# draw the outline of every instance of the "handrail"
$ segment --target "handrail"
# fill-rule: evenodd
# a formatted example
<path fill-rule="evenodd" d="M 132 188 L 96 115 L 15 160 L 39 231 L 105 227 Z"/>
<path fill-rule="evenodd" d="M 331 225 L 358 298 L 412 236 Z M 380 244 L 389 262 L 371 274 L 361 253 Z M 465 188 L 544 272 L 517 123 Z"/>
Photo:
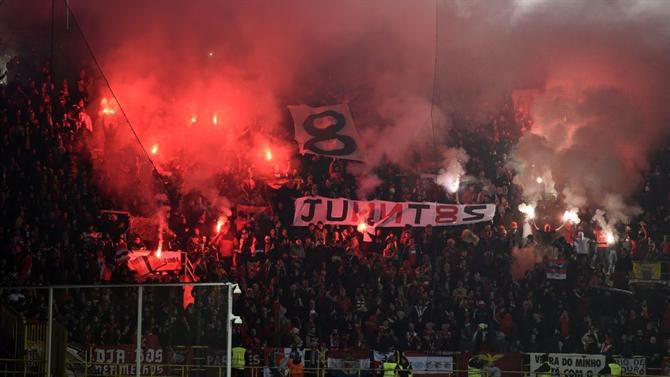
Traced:
<path fill-rule="evenodd" d="M 92 377 L 103 376 L 112 376 L 121 377 L 135 374 L 136 363 L 108 363 L 70 362 L 68 365 L 74 376 Z M 146 368 L 146 374 L 167 377 L 189 377 L 191 372 L 195 373 L 203 371 L 215 371 L 217 376 L 225 377 L 225 365 L 164 364 L 143 364 L 143 369 Z M 0 371 L 5 375 L 17 375 L 21 374 L 26 376 L 39 375 L 38 371 L 27 371 L 23 368 L 13 370 L 7 368 L 8 363 L 14 363 L 20 367 L 29 360 L 22 359 L 0 359 Z M 365 374 L 383 373 L 383 368 L 351 368 L 346 370 L 346 374 L 351 376 Z M 264 369 L 277 370 L 277 369 L 286 370 L 287 367 L 248 366 L 244 368 L 246 372 L 250 372 L 249 376 L 261 376 Z M 469 371 L 458 369 L 437 369 L 426 372 L 432 375 L 467 375 Z M 319 376 L 323 376 L 328 372 L 343 372 L 342 368 L 304 368 L 305 373 Z M 514 371 L 506 370 L 502 373 L 509 375 L 532 376 L 531 372 L 522 370 Z M 408 372 L 417 375 L 421 375 L 423 370 L 396 370 L 396 377 Z M 642 376 L 632 375 L 621 375 L 625 377 L 666 377 L 661 374 L 646 374 Z M 73 371 L 72 367 L 81 367 L 81 372 Z M 103 368 L 100 373 L 95 372 L 95 367 Z M 487 377 L 485 369 L 481 377 Z M 569 377 L 568 373 L 562 377 Z"/>
<path fill-rule="evenodd" d="M 72 375 L 86 377 L 109 376 L 121 377 L 135 374 L 135 363 L 107 363 L 69 362 L 68 368 Z M 225 365 L 144 364 L 143 365 L 143 375 L 155 375 L 165 377 L 190 377 L 192 371 L 195 376 L 201 371 L 215 372 L 216 376 L 225 377 Z M 36 361 L 31 361 L 23 359 L 0 359 L 0 372 L 5 376 L 21 375 L 26 376 L 38 376 L 43 374 L 43 368 L 39 368 L 39 365 L 35 365 Z M 382 374 L 384 369 L 360 368 L 347 369 L 346 375 L 353 376 L 360 376 L 364 374 Z M 304 373 L 323 377 L 328 372 L 343 372 L 341 368 L 324 368 L 304 368 Z M 433 375 L 460 375 L 464 376 L 468 374 L 468 370 L 452 369 L 439 369 L 426 372 Z M 264 369 L 275 370 L 279 369 L 286 370 L 286 367 L 272 367 L 248 366 L 244 370 L 253 377 L 262 375 Z M 533 376 L 529 371 L 511 371 L 507 370 L 502 372 L 508 375 Z M 409 372 L 416 375 L 421 375 L 423 370 L 397 370 L 395 375 L 398 377 Z M 665 377 L 661 374 L 646 374 L 642 376 L 635 377 Z M 38 366 L 34 370 L 30 370 L 30 365 Z M 623 377 L 634 377 L 633 375 L 623 375 Z M 9 368 L 12 363 L 17 367 Z M 482 377 L 487 377 L 484 370 Z M 96 367 L 103 368 L 98 372 Z M 567 373 L 564 377 L 568 377 Z"/>

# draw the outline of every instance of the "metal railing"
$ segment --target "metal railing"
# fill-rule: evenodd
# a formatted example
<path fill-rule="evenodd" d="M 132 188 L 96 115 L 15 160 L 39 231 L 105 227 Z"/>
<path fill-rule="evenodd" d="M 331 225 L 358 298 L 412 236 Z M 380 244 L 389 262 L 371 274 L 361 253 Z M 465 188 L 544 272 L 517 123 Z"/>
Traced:
<path fill-rule="evenodd" d="M 5 353 L 10 356 L 15 357 L 19 354 L 19 350 L 23 350 L 23 344 L 19 342 L 23 340 L 19 335 L 23 333 L 24 329 L 23 318 L 14 310 L 4 303 L 0 303 L 0 345 Z"/>
<path fill-rule="evenodd" d="M 226 377 L 226 365 L 160 364 L 142 364 L 141 376 L 181 377 Z M 136 375 L 136 363 L 94 363 L 85 361 L 83 362 L 68 362 L 66 370 L 66 375 L 74 377 L 130 377 Z M 4 376 L 44 376 L 44 366 L 33 362 L 29 367 L 25 360 L 13 359 L 0 359 L 0 373 Z M 359 376 L 382 375 L 384 370 L 376 369 L 365 369 L 361 368 L 344 370 L 335 368 L 320 367 L 316 368 L 304 368 L 304 376 L 324 377 L 330 372 L 339 372 L 349 376 Z M 265 369 L 275 371 L 279 374 L 272 373 L 270 374 L 290 377 L 290 373 L 287 367 L 248 366 L 244 368 L 244 377 L 262 377 Z M 446 370 L 442 373 L 432 369 L 431 374 L 436 375 L 452 375 L 458 371 Z M 397 371 L 396 376 L 400 375 L 402 371 Z"/>
<path fill-rule="evenodd" d="M 149 364 L 142 364 L 141 375 L 146 376 L 177 377 L 226 377 L 226 365 Z M 68 362 L 64 377 L 128 377 L 135 376 L 137 372 L 135 363 L 94 363 L 86 361 L 82 362 Z M 44 361 L 31 361 L 19 359 L 0 359 L 0 375 L 7 376 L 45 377 Z M 324 377 L 329 376 L 348 377 L 363 377 L 367 376 L 384 377 L 384 369 L 352 368 L 344 370 L 337 368 L 329 368 L 325 367 L 304 368 L 304 377 Z M 243 377 L 263 377 L 268 370 L 272 376 L 292 377 L 287 367 L 247 366 L 243 372 Z M 468 370 L 449 369 L 424 371 L 403 369 L 395 371 L 395 377 L 429 374 L 433 376 L 459 376 L 464 377 L 468 376 Z M 522 377 L 533 377 L 534 373 L 527 371 L 514 371 L 504 370 L 501 374 Z M 657 374 L 634 375 L 624 375 L 621 377 L 665 377 L 661 370 L 653 369 Z M 482 373 L 482 377 L 488 377 L 485 369 Z M 567 375 L 555 377 L 570 377 Z"/>
<path fill-rule="evenodd" d="M 45 376 L 46 360 L 13 359 L 0 359 L 0 374 L 3 376 L 22 376 L 26 377 L 31 376 Z"/>
<path fill-rule="evenodd" d="M 60 361 L 64 359 L 67 332 L 63 331 L 61 337 L 54 338 L 58 328 L 63 328 L 54 321 L 54 291 L 69 289 L 124 288 L 137 290 L 137 311 L 135 348 L 137 356 L 142 354 L 142 339 L 143 295 L 144 289 L 157 287 L 162 288 L 176 287 L 181 289 L 185 286 L 198 287 L 226 287 L 228 301 L 226 319 L 227 329 L 226 334 L 228 339 L 226 343 L 228 352 L 227 359 L 230 359 L 230 350 L 232 331 L 232 322 L 235 318 L 232 313 L 232 296 L 239 291 L 237 284 L 225 282 L 182 282 L 174 283 L 83 285 L 30 286 L 12 288 L 17 289 L 48 292 L 47 307 L 47 320 L 34 325 L 22 318 L 20 322 L 13 317 L 2 323 L 8 325 L 2 336 L 10 335 L 15 338 L 10 346 L 17 352 L 12 356 L 18 359 L 5 359 L 0 366 L 0 371 L 9 370 L 3 375 L 41 375 L 50 377 L 62 373 L 62 369 L 56 372 L 52 369 L 59 366 L 64 367 L 63 363 L 57 364 L 54 356 L 59 356 Z M 141 357 L 136 357 L 135 367 L 132 369 L 137 377 L 144 374 L 145 365 L 151 365 L 143 362 Z M 51 355 L 54 351 L 60 352 L 56 355 Z M 150 371 L 148 375 L 156 375 Z M 230 373 L 224 373 L 227 377 Z M 58 346 L 56 351 L 54 345 Z"/>

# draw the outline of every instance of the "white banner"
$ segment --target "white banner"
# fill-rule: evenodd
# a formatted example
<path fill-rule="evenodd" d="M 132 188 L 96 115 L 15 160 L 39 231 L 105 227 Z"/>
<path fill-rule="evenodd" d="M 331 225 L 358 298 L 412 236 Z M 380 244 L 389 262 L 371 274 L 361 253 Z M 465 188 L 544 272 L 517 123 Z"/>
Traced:
<path fill-rule="evenodd" d="M 310 197 L 296 198 L 293 226 L 306 226 L 313 223 L 323 222 L 325 224 L 348 225 L 356 226 L 365 221 L 370 227 L 403 227 L 408 224 L 414 227 L 458 225 L 490 221 L 495 215 L 495 204 L 456 205 L 427 202 L 402 202 L 372 201 L 359 201 L 340 198 Z"/>
<path fill-rule="evenodd" d="M 605 355 L 568 354 L 557 354 L 549 353 L 549 361 L 552 371 L 552 376 L 561 377 L 595 377 L 606 366 Z M 542 358 L 543 354 L 539 353 L 532 353 L 530 356 L 530 369 L 532 373 L 542 365 Z M 534 372 L 531 376 L 535 376 Z"/>
<path fill-rule="evenodd" d="M 88 355 L 84 355 L 90 363 L 89 373 L 102 376 L 136 375 L 136 354 L 134 346 L 126 345 L 111 346 L 107 345 L 101 345 L 97 346 L 91 346 L 88 350 Z M 165 354 L 162 348 L 150 348 L 146 347 L 142 348 L 141 361 L 141 375 L 148 376 L 165 375 L 165 370 L 162 364 L 168 362 Z"/>
<path fill-rule="evenodd" d="M 356 351 L 352 350 L 347 351 L 341 350 L 329 350 L 328 353 L 327 364 L 327 368 L 332 370 L 329 372 L 340 372 L 338 373 L 333 373 L 340 376 L 343 375 L 350 375 L 354 376 L 359 375 L 361 369 L 365 370 L 371 367 L 369 351 L 361 350 Z"/>
<path fill-rule="evenodd" d="M 427 374 L 445 374 L 453 372 L 454 368 L 454 363 L 453 356 L 444 356 L 422 355 L 405 355 L 411 366 L 412 373 L 420 375 Z"/>
<path fill-rule="evenodd" d="M 128 267 L 136 273 L 139 278 L 149 274 L 168 271 L 179 271 L 181 268 L 181 252 L 177 251 L 162 251 L 159 258 L 154 251 L 144 250 L 134 250 L 128 253 Z"/>
<path fill-rule="evenodd" d="M 295 138 L 300 146 L 300 152 L 321 155 L 329 157 L 360 161 L 364 161 L 364 157 L 360 142 L 360 138 L 348 106 L 344 104 L 324 106 L 314 108 L 305 105 L 287 106 L 294 120 Z"/>
<path fill-rule="evenodd" d="M 646 357 L 636 357 L 634 358 L 616 358 L 615 360 L 622 368 L 622 375 L 637 375 L 641 376 L 646 375 Z"/>

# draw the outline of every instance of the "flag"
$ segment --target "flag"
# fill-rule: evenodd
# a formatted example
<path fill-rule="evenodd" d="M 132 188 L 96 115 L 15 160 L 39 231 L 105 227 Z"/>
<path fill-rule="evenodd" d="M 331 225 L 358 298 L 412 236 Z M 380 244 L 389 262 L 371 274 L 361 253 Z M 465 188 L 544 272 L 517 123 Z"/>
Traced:
<path fill-rule="evenodd" d="M 565 260 L 558 259 L 560 260 L 553 260 L 549 261 L 546 271 L 546 275 L 547 279 L 560 280 L 565 280 L 567 277 L 567 264 Z"/>
<path fill-rule="evenodd" d="M 338 104 L 329 106 L 313 107 L 304 105 L 288 106 L 294 121 L 295 137 L 300 146 L 300 152 L 321 155 L 328 157 L 360 161 L 364 161 L 364 156 L 360 142 L 360 138 L 348 106 L 344 104 Z"/>
<path fill-rule="evenodd" d="M 195 303 L 195 298 L 193 295 L 193 288 L 195 288 L 191 285 L 184 285 L 183 288 L 183 309 L 187 309 L 190 305 Z M 191 280 L 190 278 L 186 276 L 182 276 L 180 279 L 181 282 L 190 282 Z"/>
<path fill-rule="evenodd" d="M 644 280 L 661 280 L 661 263 L 657 262 L 633 262 L 633 273 L 632 275 L 633 279 Z"/>

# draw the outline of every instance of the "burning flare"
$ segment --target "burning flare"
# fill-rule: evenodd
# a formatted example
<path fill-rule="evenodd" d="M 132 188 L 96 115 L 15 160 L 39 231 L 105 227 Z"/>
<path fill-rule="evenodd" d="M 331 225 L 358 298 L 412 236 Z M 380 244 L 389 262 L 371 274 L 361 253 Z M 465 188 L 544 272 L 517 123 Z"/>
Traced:
<path fill-rule="evenodd" d="M 536 183 L 538 184 L 542 184 L 544 181 L 542 177 L 538 176 L 536 179 Z"/>
<path fill-rule="evenodd" d="M 595 214 L 592 219 L 597 223 L 600 228 L 601 232 L 603 232 L 605 238 L 605 242 L 609 245 L 615 244 L 617 240 L 616 234 L 614 230 L 614 223 L 608 223 L 605 217 L 605 211 L 601 210 L 602 209 L 597 209 Z"/>
<path fill-rule="evenodd" d="M 105 96 L 101 101 L 101 108 L 102 108 L 101 112 L 106 115 L 111 115 L 115 114 L 115 110 L 111 107 L 111 101 L 109 101 Z"/>
<path fill-rule="evenodd" d="M 581 221 L 578 215 L 578 211 L 577 209 L 573 209 L 571 210 L 566 210 L 563 215 L 563 222 L 566 223 L 570 222 L 571 223 L 575 224 L 579 224 Z"/>
<path fill-rule="evenodd" d="M 214 114 L 212 120 L 212 121 L 215 126 L 218 125 L 218 115 L 216 114 Z"/>
<path fill-rule="evenodd" d="M 192 115 L 190 119 L 192 124 L 195 124 L 197 121 L 197 117 L 196 115 Z"/>
<path fill-rule="evenodd" d="M 156 155 L 158 152 L 158 144 L 153 144 L 151 149 L 151 153 L 154 155 Z"/>
<path fill-rule="evenodd" d="M 445 174 L 439 176 L 437 182 L 437 183 L 441 185 L 446 189 L 448 193 L 452 194 L 458 192 L 460 185 L 460 175 L 458 174 L 445 173 Z"/>
<path fill-rule="evenodd" d="M 361 233 L 364 233 L 367 229 L 367 225 L 365 221 L 361 221 L 357 226 L 357 231 Z"/>
<path fill-rule="evenodd" d="M 159 258 L 160 258 L 162 253 L 163 239 L 159 240 L 158 246 L 155 252 L 155 256 Z"/>
<path fill-rule="evenodd" d="M 273 159 L 273 155 L 271 149 L 267 148 L 265 152 L 265 157 L 267 161 L 271 161 Z"/>
<path fill-rule="evenodd" d="M 470 158 L 463 148 L 449 148 L 444 154 L 444 168 L 440 170 L 438 175 L 436 178 L 436 183 L 444 188 L 450 195 L 458 192 L 460 185 L 461 178 L 466 175 L 465 165 Z"/>
<path fill-rule="evenodd" d="M 526 219 L 529 220 L 534 219 L 536 215 L 535 212 L 535 206 L 536 205 L 532 204 L 521 203 L 518 207 L 518 209 L 521 213 L 525 214 Z"/>
<path fill-rule="evenodd" d="M 217 221 L 215 229 L 217 234 L 220 233 L 221 230 L 223 225 L 224 225 L 226 221 L 225 217 L 221 216 L 223 217 L 219 217 L 219 218 Z"/>

